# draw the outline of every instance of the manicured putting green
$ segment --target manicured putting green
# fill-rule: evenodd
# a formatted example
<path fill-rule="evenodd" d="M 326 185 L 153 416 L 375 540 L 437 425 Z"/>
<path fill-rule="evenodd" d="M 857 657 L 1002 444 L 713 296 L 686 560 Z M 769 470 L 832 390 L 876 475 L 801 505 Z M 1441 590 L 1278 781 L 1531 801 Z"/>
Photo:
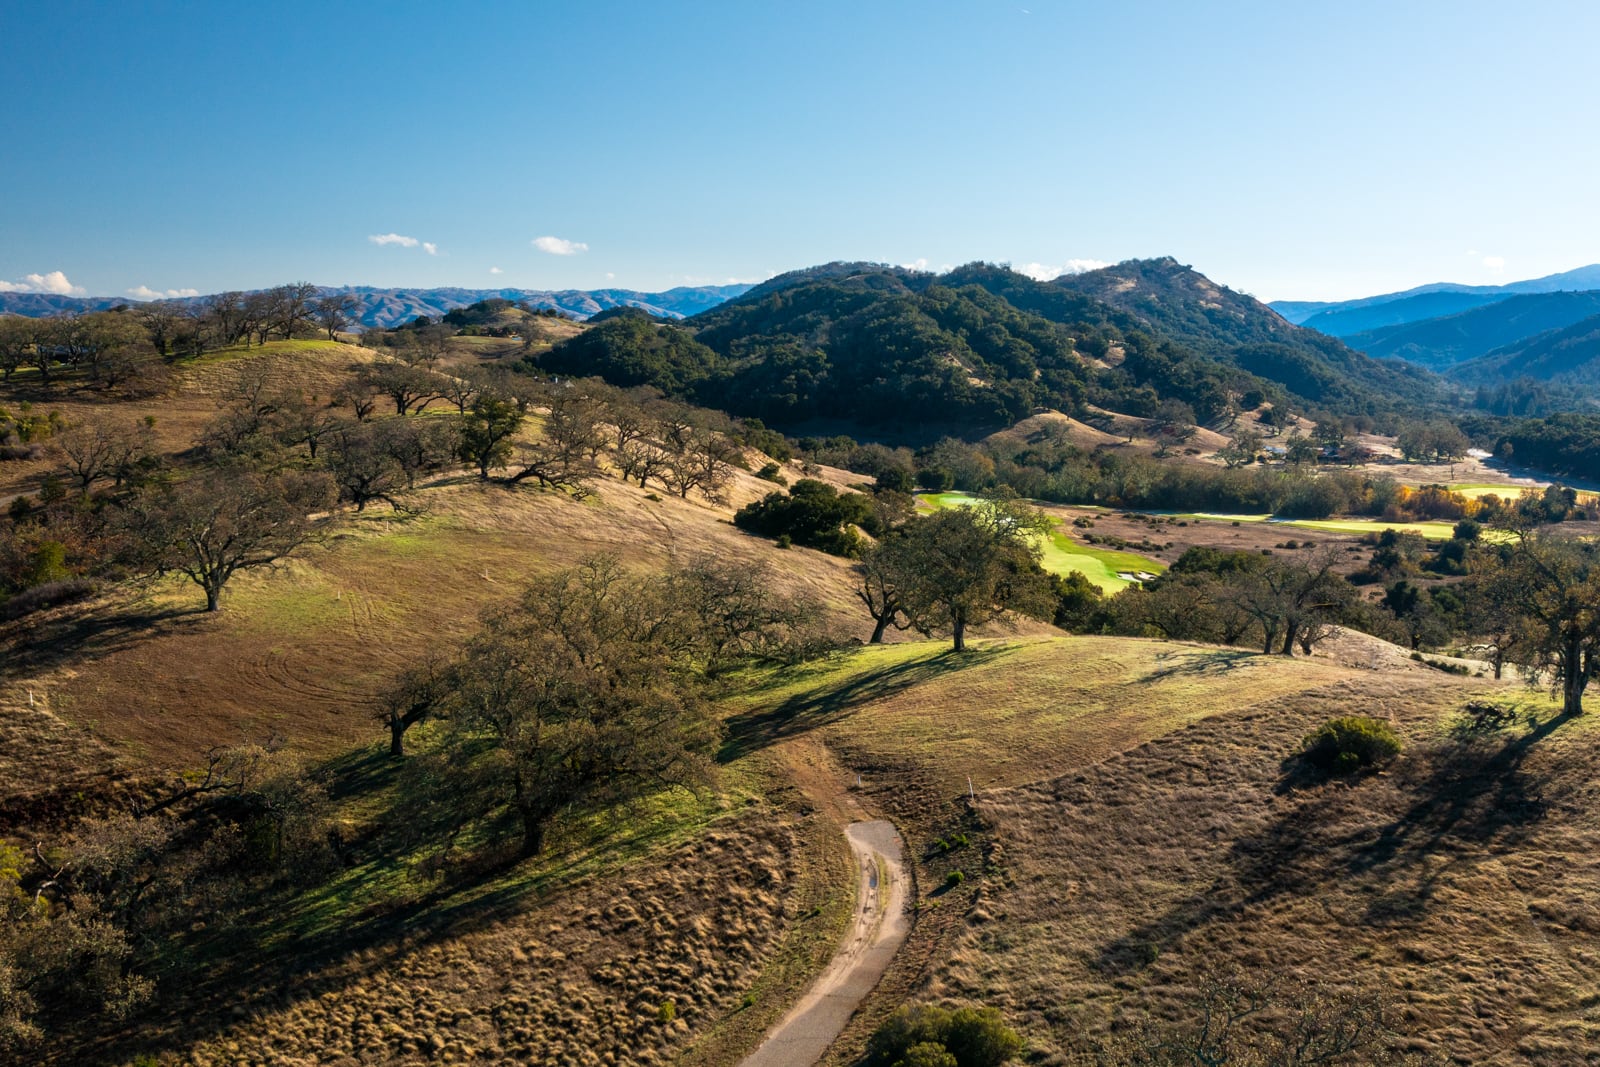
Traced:
<path fill-rule="evenodd" d="M 1064 576 L 1073 573 L 1080 573 L 1109 596 L 1135 582 L 1120 575 L 1137 573 L 1162 574 L 1166 568 L 1163 563 L 1136 553 L 1104 549 L 1080 544 L 1059 529 L 1054 529 L 1041 545 L 1041 564 L 1045 570 Z M 920 511 L 932 511 L 954 506 L 967 506 L 978 499 L 964 493 L 942 493 L 938 494 L 924 494 L 918 498 Z"/>

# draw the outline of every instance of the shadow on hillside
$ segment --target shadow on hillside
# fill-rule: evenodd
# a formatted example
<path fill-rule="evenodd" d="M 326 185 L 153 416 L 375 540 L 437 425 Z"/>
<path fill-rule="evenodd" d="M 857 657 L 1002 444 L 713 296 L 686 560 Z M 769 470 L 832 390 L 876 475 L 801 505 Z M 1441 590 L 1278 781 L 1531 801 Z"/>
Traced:
<path fill-rule="evenodd" d="M 1199 650 L 1187 653 L 1169 653 L 1162 657 L 1162 665 L 1141 677 L 1136 684 L 1143 684 L 1184 677 L 1214 677 L 1228 674 L 1260 658 L 1260 653 L 1241 650 Z"/>
<path fill-rule="evenodd" d="M 160 608 L 134 606 L 126 608 L 100 607 L 84 612 L 77 608 L 49 617 L 28 616 L 0 628 L 0 648 L 6 673 L 17 675 L 51 670 L 64 665 L 90 662 L 154 638 L 191 631 L 202 626 L 208 614 L 202 607 Z"/>
<path fill-rule="evenodd" d="M 285 915 L 307 919 L 307 909 L 285 911 L 286 896 L 279 891 L 261 897 L 248 912 L 202 933 L 171 958 L 183 960 L 192 983 L 175 982 L 168 998 L 138 1018 L 136 1030 L 102 1018 L 93 1056 L 82 1045 L 71 1048 L 70 1062 L 122 1062 L 176 1048 L 197 1048 L 223 1036 L 238 1019 L 337 994 L 430 945 L 442 944 L 496 926 L 541 905 L 552 890 L 583 885 L 598 870 L 616 869 L 629 856 L 649 854 L 672 840 L 674 828 L 664 821 L 641 826 L 621 820 L 553 838 L 534 873 L 525 877 L 516 872 L 521 861 L 513 844 L 489 848 L 439 874 L 430 887 L 401 903 L 382 902 L 297 934 L 285 928 Z M 398 784 L 404 789 L 408 762 L 392 760 L 380 744 L 332 759 L 321 766 L 329 798 L 354 798 Z M 392 880 L 406 862 L 396 859 L 396 841 L 428 829 L 396 826 L 348 844 L 353 854 L 365 854 L 364 878 Z M 413 814 L 418 808 L 399 803 L 377 822 Z M 506 838 L 514 827 L 497 826 L 492 828 Z M 321 908 L 313 903 L 309 911 L 312 922 Z M 401 877 L 420 876 L 414 869 Z"/>
<path fill-rule="evenodd" d="M 1253 834 L 1240 837 L 1229 851 L 1227 869 L 1207 888 L 1180 901 L 1160 915 L 1101 947 L 1095 966 L 1106 974 L 1125 974 L 1140 970 L 1185 936 L 1212 923 L 1235 921 L 1252 909 L 1282 897 L 1313 897 L 1333 890 L 1362 893 L 1368 901 L 1363 923 L 1371 925 L 1401 924 L 1424 916 L 1434 904 L 1438 888 L 1488 855 L 1518 848 L 1547 813 L 1556 778 L 1567 778 L 1569 756 L 1555 755 L 1556 763 L 1538 775 L 1524 765 L 1535 746 L 1569 720 L 1557 715 L 1516 737 L 1445 744 L 1402 761 L 1383 777 L 1372 775 L 1289 793 L 1291 809 Z"/>
<path fill-rule="evenodd" d="M 854 676 L 843 681 L 794 694 L 775 705 L 752 709 L 728 719 L 728 736 L 717 758 L 725 764 L 768 746 L 842 719 L 858 705 L 891 696 L 950 673 L 982 665 L 1006 655 L 1011 649 L 1004 645 L 970 647 L 961 654 L 948 650 Z"/>

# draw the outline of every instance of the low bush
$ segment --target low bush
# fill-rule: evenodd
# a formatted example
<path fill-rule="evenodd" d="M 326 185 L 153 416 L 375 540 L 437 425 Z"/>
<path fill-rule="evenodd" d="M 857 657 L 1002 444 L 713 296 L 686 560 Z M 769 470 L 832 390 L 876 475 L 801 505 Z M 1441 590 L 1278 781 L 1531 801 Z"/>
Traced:
<path fill-rule="evenodd" d="M 1017 1033 L 1006 1025 L 998 1010 L 993 1008 L 963 1007 L 952 1011 L 932 1005 L 918 1005 L 899 1009 L 875 1032 L 868 1043 L 867 1067 L 996 1067 L 1013 1059 L 1021 1053 L 1024 1044 Z"/>
<path fill-rule="evenodd" d="M 1398 755 L 1402 747 L 1400 739 L 1386 722 L 1362 716 L 1350 716 L 1330 720 L 1304 739 L 1299 753 L 1310 763 L 1325 770 L 1342 773 L 1377 764 Z"/>
<path fill-rule="evenodd" d="M 9 621 L 31 613 L 92 595 L 97 590 L 97 584 L 87 579 L 67 578 L 35 586 L 0 602 L 0 621 Z"/>

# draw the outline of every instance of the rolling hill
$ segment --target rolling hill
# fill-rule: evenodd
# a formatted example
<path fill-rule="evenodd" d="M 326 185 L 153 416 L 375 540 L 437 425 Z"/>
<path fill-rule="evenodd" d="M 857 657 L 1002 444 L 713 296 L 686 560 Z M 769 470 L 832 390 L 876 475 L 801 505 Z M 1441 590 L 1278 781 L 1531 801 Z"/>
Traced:
<path fill-rule="evenodd" d="M 1171 257 L 1149 260 L 1136 260 L 1077 275 L 1064 276 L 1051 284 L 1088 295 L 1129 313 L 1152 332 L 1274 382 L 1309 402 L 1347 415 L 1379 413 L 1404 403 L 1427 404 L 1437 399 L 1437 382 L 1428 374 L 1381 364 L 1325 335 L 1293 325 L 1260 301 L 1222 286 Z"/>
<path fill-rule="evenodd" d="M 1133 262 L 1044 284 L 1000 266 L 973 263 L 939 276 L 876 264 L 834 263 L 782 275 L 681 324 L 645 326 L 640 319 L 609 321 L 541 356 L 539 367 L 562 374 L 598 373 L 620 384 L 644 384 L 789 428 L 823 420 L 899 433 L 991 428 L 1021 419 L 1042 406 L 1072 412 L 1089 405 L 1146 416 L 1169 397 L 1191 405 L 1202 422 L 1224 418 L 1238 398 L 1252 394 L 1309 409 L 1379 417 L 1436 400 L 1439 384 L 1427 373 L 1369 359 L 1332 338 L 1292 326 L 1268 309 L 1169 259 Z"/>

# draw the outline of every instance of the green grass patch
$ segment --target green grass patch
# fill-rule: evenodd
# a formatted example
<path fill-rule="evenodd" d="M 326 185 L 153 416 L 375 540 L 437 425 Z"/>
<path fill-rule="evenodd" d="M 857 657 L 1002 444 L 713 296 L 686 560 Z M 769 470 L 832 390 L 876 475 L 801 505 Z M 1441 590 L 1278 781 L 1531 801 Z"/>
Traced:
<path fill-rule="evenodd" d="M 1439 521 L 1391 522 L 1357 519 L 1330 519 L 1326 520 L 1273 520 L 1273 525 L 1280 525 L 1331 532 L 1357 534 L 1380 533 L 1386 530 L 1417 534 L 1428 540 L 1450 540 L 1454 535 L 1455 522 Z"/>
<path fill-rule="evenodd" d="M 271 929 L 263 932 L 263 947 L 284 950 L 304 940 L 345 940 L 364 920 L 381 921 L 397 909 L 426 900 L 433 914 L 472 914 L 481 906 L 502 908 L 528 896 L 542 896 L 582 878 L 608 874 L 699 836 L 710 824 L 736 813 L 762 796 L 760 772 L 747 762 L 722 767 L 716 787 L 698 792 L 671 788 L 620 806 L 577 814 L 554 826 L 544 855 L 509 866 L 495 875 L 450 888 L 429 872 L 428 860 L 438 845 L 427 841 L 403 852 L 375 857 L 338 872 L 329 881 L 294 895 L 280 908 L 271 910 Z M 387 817 L 404 782 L 403 761 L 391 760 L 383 743 L 351 751 L 327 765 L 340 819 L 350 826 L 370 825 Z M 492 845 L 479 834 L 457 838 L 458 845 L 469 850 Z M 421 743 L 425 729 L 410 741 Z"/>
<path fill-rule="evenodd" d="M 1331 664 L 1296 661 L 1235 649 L 1214 649 L 1129 638 L 1067 636 L 970 642 L 966 653 L 953 653 L 945 640 L 862 647 L 801 666 L 752 670 L 733 678 L 722 705 L 728 713 L 729 739 L 723 758 L 736 758 L 787 738 L 818 731 L 841 752 L 858 754 L 860 766 L 916 767 L 952 794 L 965 791 L 968 774 L 979 789 L 1036 780 L 1104 758 L 1202 717 L 1338 680 L 1349 672 Z"/>

